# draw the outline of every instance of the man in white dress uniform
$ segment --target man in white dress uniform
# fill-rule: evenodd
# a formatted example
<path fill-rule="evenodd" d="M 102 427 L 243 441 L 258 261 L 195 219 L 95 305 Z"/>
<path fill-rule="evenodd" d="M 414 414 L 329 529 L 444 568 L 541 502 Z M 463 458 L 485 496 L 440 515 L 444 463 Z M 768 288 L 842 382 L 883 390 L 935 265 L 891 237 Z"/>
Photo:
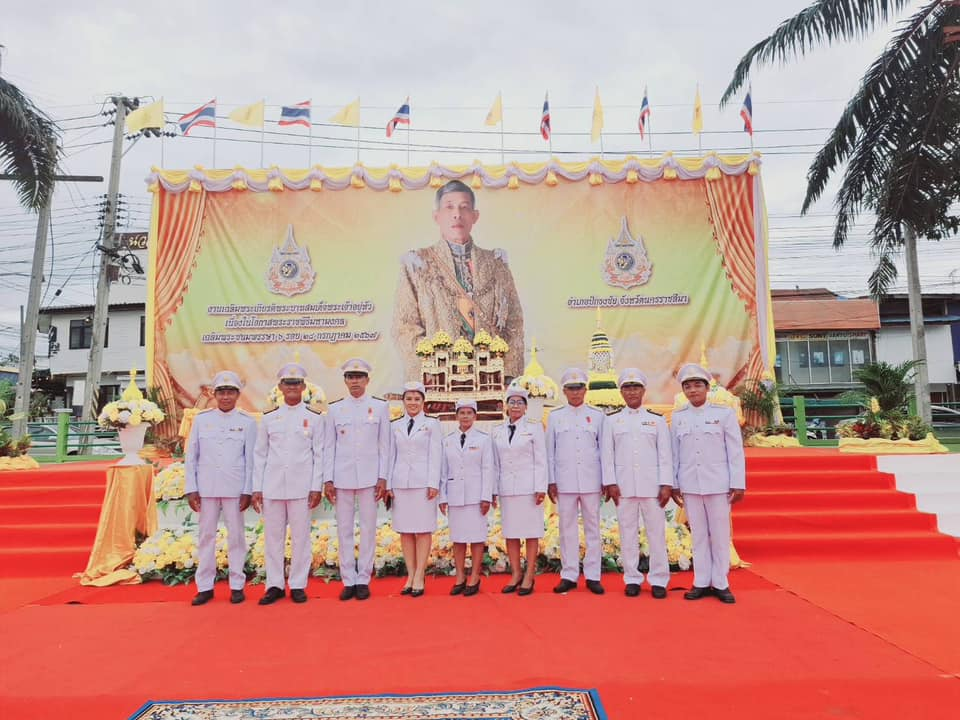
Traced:
<path fill-rule="evenodd" d="M 546 436 L 546 448 L 549 480 L 548 495 L 557 506 L 559 517 L 561 563 L 561 580 L 554 588 L 554 593 L 564 593 L 576 588 L 580 572 L 579 517 L 582 517 L 586 545 L 583 568 L 587 588 L 594 594 L 604 594 L 604 589 L 600 581 L 602 552 L 600 530 L 600 512 L 602 485 L 602 472 L 600 454 L 600 438 L 605 416 L 603 412 L 585 404 L 588 376 L 580 368 L 569 368 L 562 374 L 561 383 L 568 404 L 551 412 L 548 417 Z"/>
<path fill-rule="evenodd" d="M 376 542 L 377 502 L 385 498 L 390 446 L 390 425 L 388 404 L 380 399 L 367 396 L 366 390 L 372 368 L 366 361 L 353 357 L 341 367 L 349 396 L 329 404 L 324 447 L 326 465 L 324 471 L 324 494 L 335 507 L 339 546 L 339 564 L 343 587 L 340 600 L 364 600 L 370 597 L 369 584 L 373 571 Z M 360 527 L 359 556 L 355 559 L 354 522 L 358 510 Z"/>
<path fill-rule="evenodd" d="M 278 387 L 284 399 L 278 408 L 264 413 L 257 432 L 252 504 L 255 510 L 263 513 L 264 523 L 267 589 L 259 604 L 269 605 L 284 597 L 284 568 L 286 533 L 289 525 L 292 549 L 289 577 L 290 595 L 293 602 L 302 603 L 307 601 L 306 589 L 312 558 L 310 527 L 311 510 L 319 504 L 322 485 L 324 416 L 308 407 L 302 400 L 307 371 L 297 363 L 289 363 L 278 371 Z"/>
<path fill-rule="evenodd" d="M 689 600 L 696 600 L 712 594 L 724 603 L 731 604 L 736 602 L 727 582 L 730 560 L 730 505 L 743 500 L 745 489 L 745 461 L 741 434 L 736 415 L 731 408 L 708 403 L 707 396 L 711 376 L 708 371 L 697 364 L 689 363 L 680 368 L 677 377 L 690 404 L 673 411 L 671 428 L 672 447 L 675 482 L 674 499 L 679 504 L 685 505 L 692 535 L 694 576 L 693 588 L 683 596 Z"/>
<path fill-rule="evenodd" d="M 198 592 L 191 602 L 197 607 L 212 599 L 216 570 L 216 539 L 218 522 L 222 513 L 228 535 L 229 585 L 231 589 L 230 603 L 243 603 L 245 580 L 244 567 L 247 549 L 242 513 L 250 506 L 257 424 L 254 418 L 238 410 L 236 406 L 243 384 L 235 372 L 223 371 L 214 376 L 213 385 L 217 408 L 197 414 L 192 426 L 185 455 L 185 490 L 189 505 L 199 516 L 198 568 L 195 577 Z"/>
<path fill-rule="evenodd" d="M 639 569 L 639 522 L 641 515 L 649 544 L 649 570 L 647 578 L 654 599 L 665 599 L 670 575 L 666 544 L 665 506 L 671 498 L 673 483 L 670 436 L 664 417 L 641 407 L 647 381 L 645 375 L 637 368 L 627 368 L 619 375 L 618 384 L 627 407 L 605 418 L 601 441 L 601 455 L 608 495 L 616 504 L 621 543 L 621 558 L 624 570 L 625 595 L 635 598 L 640 592 L 643 576 Z"/>

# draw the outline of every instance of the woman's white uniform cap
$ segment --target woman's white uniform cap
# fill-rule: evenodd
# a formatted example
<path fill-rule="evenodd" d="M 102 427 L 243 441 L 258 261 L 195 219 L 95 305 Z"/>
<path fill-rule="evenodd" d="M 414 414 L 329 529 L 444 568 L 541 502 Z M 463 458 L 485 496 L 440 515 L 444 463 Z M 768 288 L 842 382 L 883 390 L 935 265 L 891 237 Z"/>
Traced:
<path fill-rule="evenodd" d="M 647 384 L 647 378 L 643 372 L 636 368 L 627 368 L 620 373 L 618 381 L 618 387 L 622 387 L 626 384 L 637 384 L 641 385 L 645 388 Z"/>
<path fill-rule="evenodd" d="M 422 397 L 425 397 L 425 386 L 420 382 L 415 381 L 406 382 L 403 386 L 403 394 L 409 391 L 414 391 L 420 393 Z"/>
<path fill-rule="evenodd" d="M 225 388 L 233 388 L 239 391 L 243 388 L 243 383 L 237 374 L 232 371 L 225 370 L 217 373 L 213 379 L 212 386 L 213 384 L 214 389 Z"/>
<path fill-rule="evenodd" d="M 677 373 L 677 378 L 681 385 L 688 380 L 698 379 L 702 380 L 708 384 L 710 384 L 712 378 L 709 372 L 701 366 L 695 363 L 689 363 L 682 366 Z"/>
<path fill-rule="evenodd" d="M 565 387 L 569 385 L 579 384 L 588 385 L 588 376 L 584 371 L 578 368 L 573 367 L 565 370 L 561 378 L 561 386 Z"/>
<path fill-rule="evenodd" d="M 289 363 L 285 365 L 278 371 L 277 376 L 278 380 L 305 380 L 307 376 L 307 372 L 305 368 L 298 363 Z"/>
<path fill-rule="evenodd" d="M 341 368 L 342 374 L 353 373 L 363 373 L 369 375 L 372 371 L 371 365 L 364 360 L 359 358 L 351 358 L 344 363 Z"/>

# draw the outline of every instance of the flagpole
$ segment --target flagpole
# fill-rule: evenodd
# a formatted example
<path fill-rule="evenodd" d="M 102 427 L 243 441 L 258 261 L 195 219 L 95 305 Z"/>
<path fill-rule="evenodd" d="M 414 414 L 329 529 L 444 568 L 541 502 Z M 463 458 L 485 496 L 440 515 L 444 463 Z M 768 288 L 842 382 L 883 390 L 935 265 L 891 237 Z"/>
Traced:
<path fill-rule="evenodd" d="M 604 157 L 604 150 L 603 145 L 602 130 L 599 136 L 600 150 L 600 156 L 602 160 Z"/>
<path fill-rule="evenodd" d="M 261 137 L 260 168 L 262 169 L 264 166 L 264 153 L 265 131 L 265 119 L 262 113 L 261 118 Z M 260 112 L 265 113 L 265 98 L 261 101 L 263 104 L 262 111 Z"/>
<path fill-rule="evenodd" d="M 410 97 L 408 93 L 406 100 L 408 110 L 407 137 L 407 168 L 411 167 L 411 137 L 412 115 L 410 105 Z"/>
<path fill-rule="evenodd" d="M 498 92 L 498 96 L 500 100 L 500 129 L 501 151 L 501 164 L 504 165 L 505 163 L 504 146 L 504 119 L 502 97 L 502 90 Z"/>
<path fill-rule="evenodd" d="M 358 164 L 360 161 L 360 126 L 358 121 L 357 130 L 357 135 L 356 156 L 356 160 Z"/>
<path fill-rule="evenodd" d="M 216 166 L 216 149 L 217 129 L 216 116 L 214 117 L 213 138 L 213 151 L 212 166 L 215 170 Z"/>
<path fill-rule="evenodd" d="M 312 117 L 308 121 L 308 168 L 312 166 Z"/>
<path fill-rule="evenodd" d="M 751 116 L 751 130 L 749 134 L 750 140 L 750 145 L 751 155 L 754 151 L 753 125 L 752 108 L 752 81 L 748 86 L 748 94 L 751 99 L 750 118 Z"/>

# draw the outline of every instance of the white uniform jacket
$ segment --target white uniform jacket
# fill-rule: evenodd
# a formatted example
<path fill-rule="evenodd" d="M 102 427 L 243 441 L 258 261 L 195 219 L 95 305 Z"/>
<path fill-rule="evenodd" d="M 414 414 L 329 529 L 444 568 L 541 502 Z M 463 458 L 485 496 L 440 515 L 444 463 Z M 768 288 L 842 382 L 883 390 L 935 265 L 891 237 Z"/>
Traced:
<path fill-rule="evenodd" d="M 486 433 L 472 427 L 467 433 L 462 447 L 460 442 L 461 430 L 457 430 L 448 434 L 443 441 L 444 461 L 442 480 L 440 488 L 440 502 L 455 506 L 462 506 L 478 504 L 482 501 L 491 502 L 495 483 L 495 474 L 493 448 L 490 436 Z"/>
<path fill-rule="evenodd" d="M 276 500 L 288 500 L 306 498 L 310 491 L 322 490 L 323 464 L 323 434 L 326 418 L 302 402 L 293 406 L 283 403 L 276 409 L 263 414 L 257 432 L 253 486 L 254 492 L 262 492 L 265 498 Z"/>
<path fill-rule="evenodd" d="M 685 493 L 705 495 L 726 493 L 731 489 L 745 489 L 745 460 L 740 429 L 735 413 L 731 408 L 707 403 L 700 409 L 687 405 L 673 412 L 671 430 L 675 484 Z"/>
<path fill-rule="evenodd" d="M 605 416 L 603 412 L 583 404 L 575 408 L 569 405 L 554 410 L 549 413 L 546 434 L 546 449 L 548 464 L 548 479 L 551 484 L 556 484 L 559 493 L 583 494 L 600 492 L 602 483 L 600 452 L 600 438 Z"/>
<path fill-rule="evenodd" d="M 541 421 L 523 417 L 517 423 L 512 443 L 509 439 L 509 423 L 505 422 L 495 427 L 492 433 L 496 479 L 494 494 L 506 496 L 546 493 L 548 484 L 545 440 L 545 436 Z"/>
<path fill-rule="evenodd" d="M 336 488 L 356 490 L 375 486 L 379 479 L 387 479 L 390 447 L 390 426 L 388 405 L 382 400 L 365 395 L 357 399 L 349 396 L 329 404 L 324 447 L 325 459 L 324 482 L 333 482 Z"/>
<path fill-rule="evenodd" d="M 414 423 L 408 435 L 407 427 L 411 418 L 405 414 L 390 424 L 391 438 L 389 454 L 390 458 L 386 480 L 388 489 L 440 488 L 442 468 L 442 444 L 443 440 L 440 422 L 436 419 L 425 415 L 421 412 L 413 419 Z"/>
<path fill-rule="evenodd" d="M 641 407 L 635 410 L 626 408 L 606 417 L 601 435 L 601 455 L 603 467 L 604 484 L 618 484 L 622 497 L 657 497 L 661 485 L 674 486 L 674 471 L 671 455 L 671 442 L 668 428 L 664 418 Z"/>
<path fill-rule="evenodd" d="M 185 468 L 185 493 L 198 492 L 201 497 L 236 497 L 252 493 L 254 467 L 254 455 L 257 436 L 257 423 L 254 418 L 237 409 L 227 412 L 216 409 L 199 413 L 195 418 L 191 431 L 184 460 Z"/>

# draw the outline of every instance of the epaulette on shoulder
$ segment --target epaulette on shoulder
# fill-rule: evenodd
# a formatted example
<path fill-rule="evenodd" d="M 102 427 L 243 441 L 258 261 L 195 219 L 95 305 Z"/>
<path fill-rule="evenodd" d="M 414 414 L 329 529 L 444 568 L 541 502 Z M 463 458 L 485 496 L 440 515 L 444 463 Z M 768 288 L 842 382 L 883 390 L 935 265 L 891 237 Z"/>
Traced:
<path fill-rule="evenodd" d="M 647 409 L 647 412 L 654 415 L 661 417 L 663 417 L 663 414 L 659 412 L 654 411 L 649 409 Z"/>
<path fill-rule="evenodd" d="M 692 406 L 688 403 L 686 404 L 674 409 L 673 412 L 674 413 L 686 411 Z"/>
<path fill-rule="evenodd" d="M 620 413 L 624 408 L 621 407 L 609 413 L 607 413 L 607 416 L 611 416 Z"/>
<path fill-rule="evenodd" d="M 269 414 L 275 412 L 279 409 L 279 406 L 278 406 L 271 409 L 270 410 L 264 411 L 263 415 Z"/>
<path fill-rule="evenodd" d="M 339 399 L 329 402 L 328 403 L 328 407 L 333 404 L 341 402 L 343 399 L 344 398 L 339 398 Z"/>
<path fill-rule="evenodd" d="M 540 419 L 534 418 L 525 417 L 525 420 L 529 423 L 533 424 L 542 425 L 542 421 Z"/>
<path fill-rule="evenodd" d="M 401 415 L 398 417 L 390 420 L 391 424 L 392 423 L 396 422 L 405 418 L 407 416 L 403 415 Z"/>
<path fill-rule="evenodd" d="M 384 398 L 377 396 L 372 396 L 371 395 L 372 399 L 377 400 L 381 402 L 387 402 Z"/>
<path fill-rule="evenodd" d="M 306 409 L 310 412 L 317 415 L 323 416 L 324 414 L 323 412 L 308 405 L 307 404 Z"/>
<path fill-rule="evenodd" d="M 548 413 L 551 414 L 559 410 L 569 407 L 570 406 L 564 405 L 560 405 L 562 406 L 558 406 L 551 408 L 548 409 Z"/>

